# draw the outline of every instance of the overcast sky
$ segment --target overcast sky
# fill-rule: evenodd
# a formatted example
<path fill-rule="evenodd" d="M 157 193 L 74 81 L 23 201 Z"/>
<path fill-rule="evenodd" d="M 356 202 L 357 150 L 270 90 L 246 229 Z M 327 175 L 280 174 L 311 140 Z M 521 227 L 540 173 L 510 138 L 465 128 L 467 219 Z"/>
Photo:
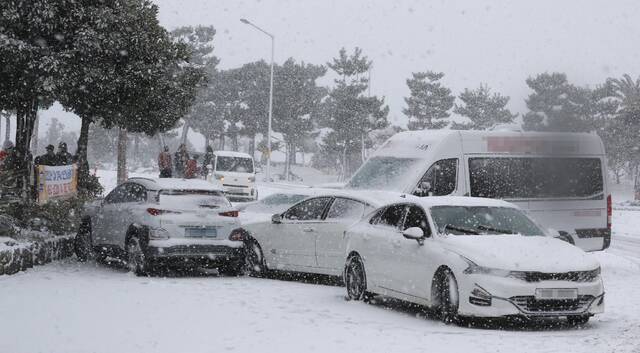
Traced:
<path fill-rule="evenodd" d="M 640 73 L 640 8 L 638 1 L 537 0 L 523 1 L 480 1 L 344 0 L 340 1 L 266 0 L 152 0 L 160 6 L 159 21 L 170 30 L 183 25 L 212 25 L 216 28 L 215 53 L 221 59 L 220 68 L 232 68 L 251 61 L 269 58 L 270 42 L 265 35 L 240 22 L 239 18 L 246 18 L 276 35 L 276 61 L 280 63 L 289 57 L 317 64 L 326 64 L 344 45 L 348 50 L 359 45 L 373 62 L 372 93 L 385 97 L 391 109 L 391 118 L 402 124 L 405 120 L 402 110 L 408 90 L 405 82 L 412 72 L 430 70 L 445 72 L 444 83 L 457 93 L 466 87 L 473 88 L 484 82 L 494 90 L 511 97 L 510 108 L 517 113 L 525 111 L 524 99 L 530 93 L 524 81 L 528 76 L 547 71 L 566 72 L 570 81 L 582 85 L 595 85 L 610 77 L 628 73 L 635 77 Z M 55 109 L 42 116 L 61 116 L 60 109 Z"/>

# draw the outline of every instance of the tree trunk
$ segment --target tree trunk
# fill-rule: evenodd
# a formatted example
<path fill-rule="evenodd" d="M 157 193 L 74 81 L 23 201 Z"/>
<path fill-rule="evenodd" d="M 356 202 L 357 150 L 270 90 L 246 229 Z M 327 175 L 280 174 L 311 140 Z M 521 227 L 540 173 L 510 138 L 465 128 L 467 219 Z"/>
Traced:
<path fill-rule="evenodd" d="M 189 128 L 190 128 L 189 123 L 190 122 L 186 121 L 184 123 L 180 141 L 182 142 L 180 143 L 186 144 Z"/>
<path fill-rule="evenodd" d="M 250 154 L 252 158 L 255 158 L 256 139 L 255 134 L 250 135 L 252 136 L 250 141 L 248 153 Z"/>
<path fill-rule="evenodd" d="M 220 137 L 220 150 L 224 150 L 225 148 L 225 137 L 223 133 Z"/>
<path fill-rule="evenodd" d="M 36 118 L 34 122 L 34 126 L 32 136 L 31 146 L 31 150 L 33 155 L 38 155 L 39 153 L 38 149 L 39 149 L 38 143 L 39 125 L 39 117 L 36 111 Z"/>
<path fill-rule="evenodd" d="M 290 143 L 285 141 L 285 162 L 284 171 L 285 179 L 286 181 L 290 181 L 290 174 L 291 154 L 291 145 Z"/>
<path fill-rule="evenodd" d="M 118 140 L 117 163 L 117 181 L 118 185 L 126 181 L 128 177 L 127 174 L 127 152 L 127 146 L 128 138 L 126 130 L 122 129 L 119 129 Z"/>
<path fill-rule="evenodd" d="M 10 121 L 11 115 L 10 113 L 6 115 L 5 116 L 6 121 L 5 130 L 5 141 L 7 141 L 11 139 L 11 123 Z"/>
<path fill-rule="evenodd" d="M 15 147 L 18 164 L 15 171 L 16 183 L 17 188 L 20 190 L 26 198 L 30 193 L 30 181 L 32 156 L 30 152 L 30 143 L 33 132 L 34 122 L 37 114 L 38 106 L 38 102 L 35 98 L 16 109 L 16 140 Z"/>
<path fill-rule="evenodd" d="M 361 157 L 362 163 L 364 163 L 366 159 L 366 155 L 365 140 L 365 134 L 363 133 L 361 133 Z"/>
<path fill-rule="evenodd" d="M 80 134 L 77 143 L 76 157 L 76 161 L 78 169 L 78 185 L 80 189 L 85 189 L 87 185 L 87 181 L 90 174 L 87 153 L 88 155 L 88 147 L 89 133 L 90 125 L 93 119 L 86 117 L 81 118 L 81 125 Z"/>
<path fill-rule="evenodd" d="M 209 145 L 209 137 L 205 135 L 205 139 L 204 148 L 205 154 Z"/>
<path fill-rule="evenodd" d="M 297 163 L 296 146 L 293 142 L 291 143 L 290 152 L 291 155 L 290 160 L 290 165 L 296 165 Z"/>
<path fill-rule="evenodd" d="M 238 150 L 238 136 L 239 135 L 235 134 L 231 137 L 232 146 L 232 150 L 237 152 Z"/>

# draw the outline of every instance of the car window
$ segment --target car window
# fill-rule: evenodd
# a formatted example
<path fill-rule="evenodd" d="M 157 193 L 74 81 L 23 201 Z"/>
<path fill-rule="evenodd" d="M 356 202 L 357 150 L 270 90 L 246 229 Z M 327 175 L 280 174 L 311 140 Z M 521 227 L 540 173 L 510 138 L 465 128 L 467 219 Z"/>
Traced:
<path fill-rule="evenodd" d="M 331 199 L 330 197 L 322 197 L 320 198 L 314 198 L 300 203 L 296 205 L 291 208 L 285 213 L 284 218 L 290 220 L 319 220 L 321 219 L 325 209 Z"/>
<path fill-rule="evenodd" d="M 361 202 L 349 199 L 343 198 L 336 198 L 329 209 L 326 219 L 328 220 L 349 219 L 358 220 L 362 218 L 364 214 L 365 209 L 365 205 Z"/>
<path fill-rule="evenodd" d="M 388 226 L 396 228 L 399 228 L 403 220 L 404 212 L 407 205 L 395 205 L 387 208 L 384 212 L 380 217 L 376 223 L 378 225 Z"/>
<path fill-rule="evenodd" d="M 431 166 L 420 181 L 414 194 L 418 196 L 439 196 L 448 195 L 454 192 L 456 188 L 457 179 L 458 159 L 453 157 L 452 159 L 447 159 L 439 160 Z M 430 184 L 430 188 L 423 188 L 422 184 L 426 182 Z"/>
<path fill-rule="evenodd" d="M 134 183 L 124 183 L 125 189 L 124 202 L 142 202 L 146 201 L 147 197 L 147 193 L 146 189 L 142 186 L 138 184 Z"/>
<path fill-rule="evenodd" d="M 413 227 L 417 227 L 421 228 L 426 236 L 431 235 L 430 229 L 426 215 L 425 211 L 421 207 L 414 205 L 410 206 L 403 226 L 403 230 Z"/>
<path fill-rule="evenodd" d="M 369 220 L 369 224 L 377 224 L 382 214 L 383 214 L 386 209 L 387 208 L 380 208 L 382 209 L 377 210 Z"/>
<path fill-rule="evenodd" d="M 126 193 L 127 195 L 126 186 L 128 184 L 124 184 L 117 187 L 109 193 L 105 199 L 105 203 L 110 204 L 126 202 Z"/>

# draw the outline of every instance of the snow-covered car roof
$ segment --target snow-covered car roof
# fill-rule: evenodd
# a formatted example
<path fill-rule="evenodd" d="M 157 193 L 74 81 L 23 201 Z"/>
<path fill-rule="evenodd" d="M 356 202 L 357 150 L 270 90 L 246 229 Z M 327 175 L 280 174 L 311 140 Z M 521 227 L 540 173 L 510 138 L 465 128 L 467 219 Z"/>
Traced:
<path fill-rule="evenodd" d="M 332 197 L 340 197 L 349 198 L 362 201 L 376 208 L 389 204 L 403 202 L 415 202 L 420 199 L 419 197 L 398 192 L 394 192 L 374 190 L 359 190 L 337 189 L 329 189 L 324 192 L 320 192 L 313 195 L 312 197 L 321 197 L 325 196 Z"/>
<path fill-rule="evenodd" d="M 243 158 L 247 158 L 252 159 L 252 158 L 249 154 L 240 152 L 230 151 L 214 151 L 214 154 L 217 156 L 234 157 Z"/>
<path fill-rule="evenodd" d="M 411 202 L 419 204 L 425 208 L 429 208 L 439 206 L 477 206 L 496 207 L 519 208 L 515 205 L 504 200 L 462 196 L 431 196 L 429 197 L 412 197 Z"/>
<path fill-rule="evenodd" d="M 168 178 L 149 178 L 136 177 L 127 179 L 130 182 L 134 182 L 142 185 L 149 190 L 193 190 L 216 191 L 222 191 L 222 188 L 219 184 L 200 179 L 190 179 Z"/>

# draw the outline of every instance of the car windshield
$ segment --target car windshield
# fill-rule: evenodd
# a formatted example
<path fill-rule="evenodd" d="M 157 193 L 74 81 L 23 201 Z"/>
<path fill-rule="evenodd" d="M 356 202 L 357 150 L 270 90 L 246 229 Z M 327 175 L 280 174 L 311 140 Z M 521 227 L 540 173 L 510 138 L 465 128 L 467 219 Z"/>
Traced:
<path fill-rule="evenodd" d="M 443 234 L 466 235 L 507 234 L 516 234 L 528 236 L 535 236 L 544 234 L 542 230 L 521 211 L 515 208 L 501 207 L 473 206 L 437 206 L 431 208 L 431 215 L 439 233 Z"/>
<path fill-rule="evenodd" d="M 253 160 L 250 158 L 240 157 L 218 156 L 216 160 L 216 171 L 223 172 L 254 173 Z"/>
<path fill-rule="evenodd" d="M 352 189 L 377 189 L 395 191 L 402 191 L 409 179 L 416 171 L 416 167 L 422 160 L 418 159 L 390 157 L 374 157 L 368 160 L 364 165 L 351 179 L 345 187 Z"/>
<path fill-rule="evenodd" d="M 158 204 L 167 208 L 184 210 L 187 209 L 210 208 L 214 209 L 228 207 L 232 206 L 222 192 L 217 191 L 195 190 L 161 190 L 158 195 Z"/>

